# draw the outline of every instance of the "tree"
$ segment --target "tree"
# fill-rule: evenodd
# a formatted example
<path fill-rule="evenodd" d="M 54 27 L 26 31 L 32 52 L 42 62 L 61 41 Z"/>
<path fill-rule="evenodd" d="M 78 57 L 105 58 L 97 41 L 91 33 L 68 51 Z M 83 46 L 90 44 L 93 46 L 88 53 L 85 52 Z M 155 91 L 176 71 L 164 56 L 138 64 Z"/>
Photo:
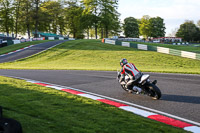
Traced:
<path fill-rule="evenodd" d="M 17 38 L 18 30 L 18 26 L 19 28 L 18 23 L 19 23 L 18 20 L 19 22 L 20 12 L 21 0 L 15 0 L 15 3 L 13 3 L 14 7 L 14 14 L 15 18 L 14 16 L 15 20 L 15 38 Z"/>
<path fill-rule="evenodd" d="M 197 25 L 200 29 L 200 19 L 197 23 Z"/>
<path fill-rule="evenodd" d="M 68 7 L 65 8 L 65 12 L 66 24 L 67 29 L 69 29 L 70 34 L 73 34 L 73 37 L 76 38 L 84 38 L 83 31 L 84 30 L 82 24 L 81 20 L 82 16 L 83 8 L 78 6 L 77 2 L 75 1 L 68 1 L 70 2 L 66 2 L 68 3 Z"/>
<path fill-rule="evenodd" d="M 146 15 L 144 16 L 143 16 L 139 22 L 139 26 L 140 36 L 141 34 L 144 38 L 148 39 L 151 35 L 151 33 L 150 29 L 151 29 L 150 25 L 150 21 L 148 20 L 150 20 L 150 16 Z"/>
<path fill-rule="evenodd" d="M 139 27 L 137 19 L 136 19 L 133 17 L 127 17 L 129 18 L 125 18 L 123 26 L 124 32 L 124 34 L 127 38 L 128 37 L 138 38 L 139 36 Z"/>
<path fill-rule="evenodd" d="M 56 34 L 59 30 L 59 34 L 61 34 L 62 36 L 64 29 L 64 23 L 65 25 L 64 18 L 64 8 L 61 4 L 60 2 L 54 1 L 47 1 L 43 3 L 42 3 L 40 7 L 41 11 L 40 16 L 41 14 L 39 29 L 41 31 L 45 31 L 52 32 Z"/>
<path fill-rule="evenodd" d="M 177 33 L 176 34 L 177 38 L 178 37 L 184 38 L 182 39 L 189 42 L 192 41 L 197 41 L 199 33 L 199 29 L 198 28 L 194 23 L 193 21 L 188 21 L 188 20 L 183 24 L 181 24 L 179 29 Z"/>
<path fill-rule="evenodd" d="M 0 3 L 1 7 L 0 5 L 0 18 L 1 22 L 0 25 L 1 31 L 6 32 L 8 37 L 10 32 L 11 33 L 12 32 L 13 34 L 14 28 L 13 30 L 14 25 L 13 27 L 14 24 L 12 12 L 13 12 L 13 7 L 12 5 L 13 1 L 11 0 L 1 0 Z"/>
<path fill-rule="evenodd" d="M 28 34 L 28 38 L 32 37 L 31 36 L 31 31 L 35 30 L 34 29 L 34 17 L 33 19 L 34 13 L 33 2 L 29 0 L 21 0 L 20 9 L 21 7 L 20 14 L 21 15 L 19 19 L 20 25 L 20 29 L 19 29 L 21 34 L 23 34 L 27 33 Z"/>
<path fill-rule="evenodd" d="M 101 20 L 100 23 L 100 27 L 102 30 L 102 37 L 100 38 L 106 37 L 104 38 L 108 38 L 109 34 L 109 32 L 117 33 L 115 32 L 119 31 L 120 26 L 119 19 L 120 14 L 118 13 L 116 9 L 117 9 L 118 1 L 116 0 L 101 0 L 100 3 L 100 12 L 101 10 L 100 15 Z"/>
<path fill-rule="evenodd" d="M 90 18 L 88 24 L 95 29 L 95 35 L 97 40 L 98 28 L 100 29 L 101 37 L 106 37 L 106 39 L 109 35 L 109 33 L 113 34 L 117 34 L 119 32 L 120 26 L 119 18 L 119 14 L 116 9 L 118 4 L 118 1 L 116 0 L 82 0 L 81 3 L 82 3 L 84 7 L 84 12 L 83 10 L 84 15 L 88 15 Z"/>
<path fill-rule="evenodd" d="M 90 24 L 91 22 L 93 27 L 94 25 L 95 31 L 95 36 L 97 40 L 98 26 L 98 24 L 100 20 L 100 9 L 99 11 L 100 7 L 99 9 L 100 5 L 100 0 L 82 0 L 81 3 L 85 6 L 84 11 L 83 10 L 84 15 L 89 15 L 90 17 L 90 22 L 91 20 Z"/>
<path fill-rule="evenodd" d="M 156 38 L 160 37 L 164 37 L 165 35 L 165 28 L 166 30 L 165 26 L 164 21 L 162 18 L 158 17 L 154 18 L 150 18 L 149 21 L 150 25 L 149 23 L 150 29 L 150 37 Z"/>
<path fill-rule="evenodd" d="M 40 0 L 33 0 L 35 9 L 34 13 L 35 12 L 34 16 L 35 24 L 35 32 L 34 37 L 38 37 L 38 31 L 39 17 L 39 12 L 40 4 Z"/>

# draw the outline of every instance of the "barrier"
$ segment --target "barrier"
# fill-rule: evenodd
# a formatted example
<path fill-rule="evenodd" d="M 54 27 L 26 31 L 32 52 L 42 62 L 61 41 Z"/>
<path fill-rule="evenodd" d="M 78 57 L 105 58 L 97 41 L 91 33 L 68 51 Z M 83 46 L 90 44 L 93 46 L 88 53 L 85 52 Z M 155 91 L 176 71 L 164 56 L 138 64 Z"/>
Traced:
<path fill-rule="evenodd" d="M 59 37 L 59 40 L 64 40 L 64 37 Z"/>
<path fill-rule="evenodd" d="M 138 49 L 144 50 L 148 50 L 148 49 L 147 45 L 142 44 L 138 44 Z"/>
<path fill-rule="evenodd" d="M 122 42 L 122 46 L 130 47 L 130 43 L 128 42 Z"/>
<path fill-rule="evenodd" d="M 18 44 L 22 42 L 19 40 L 13 40 L 13 44 Z"/>
<path fill-rule="evenodd" d="M 75 40 L 75 38 L 69 38 L 69 40 Z"/>
<path fill-rule="evenodd" d="M 111 44 L 115 45 L 115 41 L 113 40 L 105 40 L 105 43 Z"/>
<path fill-rule="evenodd" d="M 168 54 L 169 54 L 169 48 L 159 47 L 157 47 L 157 52 Z"/>
<path fill-rule="evenodd" d="M 147 45 L 147 49 L 150 51 L 156 51 L 157 53 L 157 46 L 155 46 Z"/>
<path fill-rule="evenodd" d="M 123 46 L 128 47 L 134 48 L 142 50 L 155 51 L 161 53 L 168 54 L 172 55 L 179 56 L 187 58 L 200 60 L 200 54 L 186 51 L 184 51 L 173 49 L 163 47 L 155 46 L 148 45 L 142 44 L 138 44 L 126 42 L 116 41 L 115 40 L 103 39 L 105 40 L 101 42 L 110 44 Z"/>
<path fill-rule="evenodd" d="M 181 56 L 184 57 L 189 58 L 196 59 L 196 53 L 189 52 L 183 51 L 181 51 Z"/>
<path fill-rule="evenodd" d="M 180 50 L 170 49 L 169 50 L 169 54 L 177 56 L 181 56 L 181 51 Z"/>
<path fill-rule="evenodd" d="M 48 40 L 55 40 L 55 38 L 53 37 L 48 37 Z"/>

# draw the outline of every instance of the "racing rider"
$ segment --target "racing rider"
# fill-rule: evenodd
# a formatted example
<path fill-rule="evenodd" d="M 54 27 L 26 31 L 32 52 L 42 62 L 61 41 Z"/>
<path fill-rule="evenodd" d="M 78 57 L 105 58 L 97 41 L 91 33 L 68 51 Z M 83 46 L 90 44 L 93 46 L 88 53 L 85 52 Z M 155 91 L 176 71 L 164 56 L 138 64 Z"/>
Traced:
<path fill-rule="evenodd" d="M 128 90 L 129 93 L 133 93 L 131 92 L 136 91 L 138 93 L 142 92 L 141 91 L 141 88 L 140 88 L 136 86 L 135 86 L 137 82 L 137 80 L 139 80 L 142 75 L 142 73 L 137 69 L 133 63 L 128 63 L 127 59 L 123 58 L 125 59 L 121 59 L 120 62 L 120 66 L 122 67 L 121 72 L 121 76 L 120 81 L 119 79 L 120 84 L 126 84 L 125 86 Z M 125 74 L 126 76 L 127 74 L 130 79 L 128 82 L 125 82 Z"/>

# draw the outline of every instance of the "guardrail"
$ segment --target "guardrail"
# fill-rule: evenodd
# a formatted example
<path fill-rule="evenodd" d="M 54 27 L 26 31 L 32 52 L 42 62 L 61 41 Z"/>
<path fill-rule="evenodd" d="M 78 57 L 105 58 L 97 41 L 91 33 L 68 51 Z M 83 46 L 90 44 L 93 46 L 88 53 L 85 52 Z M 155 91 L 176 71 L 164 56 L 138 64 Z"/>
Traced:
<path fill-rule="evenodd" d="M 147 45 L 143 44 L 139 44 L 127 42 L 123 42 L 119 41 L 106 39 L 102 39 L 102 42 L 105 43 L 116 45 L 118 45 L 128 47 L 140 49 L 140 50 L 153 51 L 161 53 L 168 54 L 172 55 L 179 56 L 187 58 L 195 59 L 200 60 L 200 54 L 186 51 L 177 50 L 169 48 L 162 47 L 156 46 Z"/>

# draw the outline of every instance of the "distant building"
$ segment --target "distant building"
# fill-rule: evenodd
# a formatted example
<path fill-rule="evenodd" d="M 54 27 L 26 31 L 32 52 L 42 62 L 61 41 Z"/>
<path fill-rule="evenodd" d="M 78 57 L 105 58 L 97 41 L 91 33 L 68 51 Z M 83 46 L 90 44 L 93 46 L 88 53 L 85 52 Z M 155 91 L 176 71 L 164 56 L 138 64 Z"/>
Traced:
<path fill-rule="evenodd" d="M 159 38 L 153 38 L 153 42 L 162 43 L 171 43 L 178 42 L 182 42 L 182 38 L 176 37 L 161 37 Z"/>

